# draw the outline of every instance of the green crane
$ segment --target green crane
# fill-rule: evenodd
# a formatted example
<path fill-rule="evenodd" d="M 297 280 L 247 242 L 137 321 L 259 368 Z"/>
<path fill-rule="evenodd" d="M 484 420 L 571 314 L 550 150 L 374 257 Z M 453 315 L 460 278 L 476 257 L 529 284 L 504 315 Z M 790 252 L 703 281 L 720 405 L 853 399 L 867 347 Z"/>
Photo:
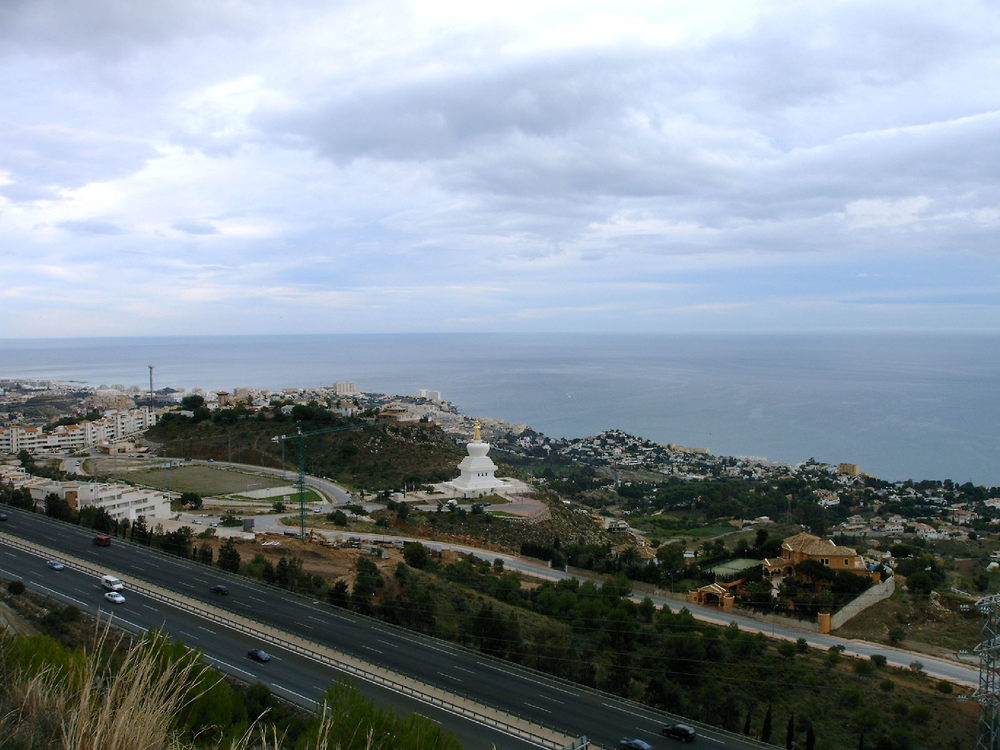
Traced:
<path fill-rule="evenodd" d="M 301 425 L 297 427 L 297 433 L 288 434 L 272 437 L 272 442 L 278 443 L 290 440 L 298 440 L 298 475 L 296 485 L 298 491 L 299 503 L 300 538 L 305 538 L 305 449 L 305 437 L 348 430 L 361 429 L 365 425 L 347 425 L 302 433 Z"/>

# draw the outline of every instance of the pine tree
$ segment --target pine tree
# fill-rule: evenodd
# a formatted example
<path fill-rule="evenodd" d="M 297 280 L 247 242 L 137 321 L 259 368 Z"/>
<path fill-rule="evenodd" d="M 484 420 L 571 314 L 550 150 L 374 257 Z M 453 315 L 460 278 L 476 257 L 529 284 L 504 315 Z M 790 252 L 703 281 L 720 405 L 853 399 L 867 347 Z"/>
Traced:
<path fill-rule="evenodd" d="M 786 750 L 792 750 L 794 746 L 795 724 L 794 714 L 790 715 L 786 729 Z"/>
<path fill-rule="evenodd" d="M 765 743 L 770 741 L 772 730 L 772 706 L 769 702 L 763 723 L 760 739 Z"/>

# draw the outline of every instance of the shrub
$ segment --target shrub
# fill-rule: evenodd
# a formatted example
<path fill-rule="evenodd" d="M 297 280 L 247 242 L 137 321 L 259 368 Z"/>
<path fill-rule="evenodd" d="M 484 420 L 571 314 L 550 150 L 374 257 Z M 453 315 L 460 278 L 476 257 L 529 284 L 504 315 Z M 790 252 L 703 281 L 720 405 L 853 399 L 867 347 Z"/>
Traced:
<path fill-rule="evenodd" d="M 885 678 L 879 684 L 880 689 L 884 692 L 889 692 L 893 691 L 895 687 L 895 683 L 891 679 Z"/>
<path fill-rule="evenodd" d="M 861 675 L 870 675 L 875 672 L 875 668 L 871 661 L 859 659 L 854 659 L 852 665 L 854 672 Z"/>
<path fill-rule="evenodd" d="M 936 689 L 940 692 L 944 694 L 951 694 L 953 691 L 953 687 L 951 683 L 945 680 L 940 680 L 936 685 Z"/>
<path fill-rule="evenodd" d="M 25 585 L 22 581 L 18 580 L 12 580 L 7 585 L 7 589 L 10 594 L 16 596 L 24 593 L 26 589 Z"/>
<path fill-rule="evenodd" d="M 870 657 L 870 661 L 877 667 L 882 667 L 886 666 L 887 662 L 887 657 L 881 654 L 874 654 Z"/>

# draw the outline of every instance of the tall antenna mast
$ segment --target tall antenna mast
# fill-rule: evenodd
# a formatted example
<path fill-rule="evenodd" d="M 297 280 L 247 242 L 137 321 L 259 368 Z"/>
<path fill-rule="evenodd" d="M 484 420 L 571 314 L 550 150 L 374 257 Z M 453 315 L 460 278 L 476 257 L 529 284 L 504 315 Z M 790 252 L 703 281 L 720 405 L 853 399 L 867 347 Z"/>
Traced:
<path fill-rule="evenodd" d="M 153 383 L 154 369 L 154 365 L 148 365 L 149 373 L 149 402 L 150 414 L 152 414 L 154 409 L 154 387 Z"/>

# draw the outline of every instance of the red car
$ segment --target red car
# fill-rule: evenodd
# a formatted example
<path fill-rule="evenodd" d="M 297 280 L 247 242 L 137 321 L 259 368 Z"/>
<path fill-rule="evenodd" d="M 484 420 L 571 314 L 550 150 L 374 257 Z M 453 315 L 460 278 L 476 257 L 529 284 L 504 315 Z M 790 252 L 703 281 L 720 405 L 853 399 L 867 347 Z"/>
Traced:
<path fill-rule="evenodd" d="M 102 534 L 95 536 L 93 540 L 93 544 L 99 546 L 111 546 L 111 536 Z"/>

